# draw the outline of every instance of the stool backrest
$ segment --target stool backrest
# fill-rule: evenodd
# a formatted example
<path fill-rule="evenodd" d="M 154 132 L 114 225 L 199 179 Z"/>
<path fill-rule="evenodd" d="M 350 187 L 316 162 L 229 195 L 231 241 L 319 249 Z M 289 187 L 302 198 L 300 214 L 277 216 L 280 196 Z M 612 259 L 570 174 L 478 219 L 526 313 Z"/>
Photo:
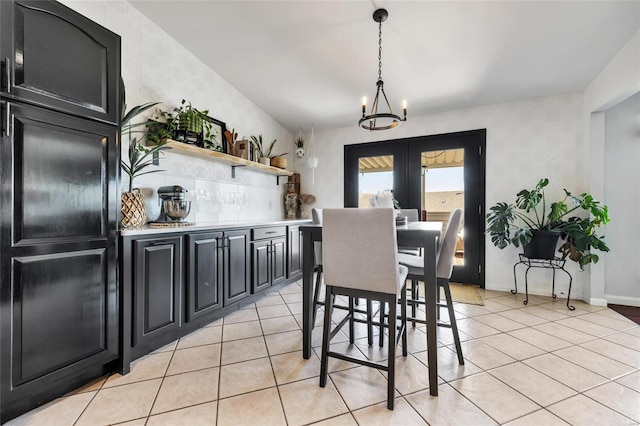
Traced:
<path fill-rule="evenodd" d="M 387 293 L 397 294 L 399 268 L 397 256 L 397 239 L 395 221 L 395 211 L 391 208 L 364 209 L 349 208 L 345 209 L 323 209 L 323 239 L 322 244 L 324 280 L 326 285 L 333 285 L 343 287 Z"/>
<path fill-rule="evenodd" d="M 437 267 L 437 277 L 442 278 L 450 278 L 453 270 L 453 263 L 456 247 L 458 234 L 462 216 L 462 210 L 458 208 L 453 210 L 450 214 L 444 237 L 443 238 L 439 248 L 439 255 Z"/>
<path fill-rule="evenodd" d="M 407 217 L 407 221 L 410 222 L 415 222 L 419 221 L 419 216 L 418 209 L 400 209 L 400 213 L 401 212 L 403 216 Z"/>
<path fill-rule="evenodd" d="M 314 247 L 315 265 L 323 265 L 322 248 L 322 242 L 316 241 L 314 243 Z M 312 208 L 312 220 L 314 225 L 322 225 L 322 220 L 323 216 L 322 209 Z"/>

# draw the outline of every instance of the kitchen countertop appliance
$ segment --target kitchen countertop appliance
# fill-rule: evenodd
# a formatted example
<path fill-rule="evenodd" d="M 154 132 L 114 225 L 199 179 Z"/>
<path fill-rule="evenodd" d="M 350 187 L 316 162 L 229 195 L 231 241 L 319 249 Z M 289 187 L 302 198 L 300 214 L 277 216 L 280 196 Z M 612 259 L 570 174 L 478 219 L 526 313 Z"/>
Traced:
<path fill-rule="evenodd" d="M 188 226 L 192 224 L 183 220 L 189 215 L 191 206 L 191 201 L 185 199 L 187 189 L 177 185 L 163 186 L 158 189 L 158 195 L 161 205 L 161 211 L 157 220 L 149 223 L 152 226 L 164 227 L 165 226 Z"/>

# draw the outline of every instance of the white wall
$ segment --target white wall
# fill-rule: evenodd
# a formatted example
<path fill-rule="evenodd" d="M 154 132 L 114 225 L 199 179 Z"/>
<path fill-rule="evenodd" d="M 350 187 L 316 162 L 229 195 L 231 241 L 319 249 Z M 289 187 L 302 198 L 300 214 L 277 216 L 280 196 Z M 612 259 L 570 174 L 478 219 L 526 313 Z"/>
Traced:
<path fill-rule="evenodd" d="M 584 91 L 583 126 L 586 143 L 585 160 L 588 167 L 585 171 L 585 178 L 589 181 L 591 193 L 605 203 L 609 202 L 605 190 L 605 183 L 608 178 L 605 168 L 605 159 L 610 148 L 605 139 L 605 111 L 640 91 L 640 29 L 627 43 Z M 591 267 L 590 284 L 586 287 L 585 300 L 590 303 L 603 305 L 607 304 L 605 268 L 608 263 L 608 257 L 616 255 L 616 246 L 624 247 L 624 243 L 614 238 L 607 238 L 607 243 L 612 251 L 602 256 L 603 261 Z M 612 221 L 628 221 L 637 219 L 611 211 Z M 612 191 L 636 191 L 629 196 L 638 198 L 640 193 L 636 187 L 613 188 Z M 640 297 L 632 303 L 640 307 Z M 605 226 L 604 232 L 606 236 L 608 226 Z"/>
<path fill-rule="evenodd" d="M 605 141 L 606 146 L 605 163 L 605 196 L 613 217 L 611 222 L 606 228 L 608 240 L 616 244 L 612 248 L 612 255 L 605 258 L 605 296 L 608 303 L 640 306 L 640 265 L 638 261 L 637 238 L 640 234 L 640 224 L 637 220 L 640 216 L 640 192 L 637 188 L 640 177 L 640 107 L 640 92 L 605 112 Z"/>
<path fill-rule="evenodd" d="M 584 146 L 582 135 L 582 94 L 568 94 L 556 96 L 532 99 L 418 117 L 409 116 L 408 121 L 392 131 L 370 133 L 357 128 L 357 115 L 354 113 L 354 126 L 315 132 L 319 164 L 316 170 L 315 185 L 311 185 L 310 169 L 300 162 L 303 192 L 312 193 L 317 197 L 316 205 L 322 207 L 343 207 L 343 177 L 344 145 L 374 141 L 487 128 L 486 168 L 486 203 L 488 207 L 499 201 L 515 200 L 515 195 L 520 189 L 533 187 L 541 177 L 548 177 L 552 183 L 547 193 L 553 198 L 562 197 L 564 188 L 577 193 L 585 191 L 589 185 L 581 177 Z M 495 248 L 487 237 L 486 244 L 486 289 L 507 290 L 513 288 L 513 265 L 517 261 L 520 250 L 512 247 L 502 250 Z M 530 292 L 534 294 L 551 294 L 550 271 L 537 270 L 530 273 Z M 573 262 L 568 262 L 568 269 L 575 278 L 571 295 L 581 299 L 584 283 L 589 273 L 579 271 Z M 566 291 L 566 282 L 558 278 L 557 291 Z"/>
<path fill-rule="evenodd" d="M 64 4 L 121 36 L 122 40 L 122 75 L 125 82 L 128 107 L 152 101 L 162 101 L 166 111 L 170 111 L 185 98 L 199 109 L 208 109 L 211 116 L 226 123 L 228 129 L 235 128 L 239 135 L 263 134 L 266 140 L 278 139 L 274 152 L 289 151 L 293 135 L 178 43 L 126 1 L 82 1 L 62 0 Z M 182 156 L 168 151 L 159 168 L 167 171 L 136 178 L 134 186 L 145 187 L 149 219 L 155 219 L 159 211 L 155 189 L 163 185 L 179 184 L 189 189 L 194 201 L 191 214 L 188 219 L 203 222 L 226 220 L 280 219 L 284 217 L 282 198 L 285 189 L 277 185 L 274 176 L 244 169 L 236 169 L 236 179 L 231 179 L 230 167 L 204 160 Z M 126 159 L 127 145 L 125 140 L 122 157 Z M 127 177 L 123 175 L 123 188 L 128 186 Z M 212 45 L 220 41 L 212 40 Z"/>

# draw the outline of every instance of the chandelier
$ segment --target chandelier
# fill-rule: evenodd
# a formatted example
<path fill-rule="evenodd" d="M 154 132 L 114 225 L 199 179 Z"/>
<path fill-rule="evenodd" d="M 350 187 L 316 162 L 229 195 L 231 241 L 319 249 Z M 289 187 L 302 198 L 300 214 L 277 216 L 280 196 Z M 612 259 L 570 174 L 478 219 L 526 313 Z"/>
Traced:
<path fill-rule="evenodd" d="M 391 129 L 397 127 L 401 121 L 406 121 L 407 110 L 406 101 L 403 101 L 403 118 L 393 113 L 393 112 L 384 90 L 384 83 L 381 76 L 382 62 L 381 56 L 382 52 L 382 23 L 388 18 L 388 13 L 386 9 L 377 9 L 373 15 L 373 20 L 379 24 L 379 42 L 378 65 L 378 79 L 376 84 L 377 88 L 375 97 L 369 115 L 366 114 L 366 106 L 367 101 L 366 97 L 363 98 L 362 107 L 362 117 L 359 121 L 359 126 L 366 130 L 374 131 Z M 386 104 L 388 112 L 378 112 L 380 97 L 380 93 Z"/>

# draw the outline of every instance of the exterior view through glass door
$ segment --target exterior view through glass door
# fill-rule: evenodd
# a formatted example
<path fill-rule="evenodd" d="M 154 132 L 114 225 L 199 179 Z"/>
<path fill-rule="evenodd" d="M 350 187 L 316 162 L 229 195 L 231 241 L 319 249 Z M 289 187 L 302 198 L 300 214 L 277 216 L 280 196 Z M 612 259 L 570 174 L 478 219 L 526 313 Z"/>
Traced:
<path fill-rule="evenodd" d="M 358 167 L 359 178 L 358 185 L 358 207 L 363 208 L 376 206 L 376 197 L 380 195 L 391 195 L 393 198 L 393 155 L 388 156 L 366 157 L 359 158 Z"/>
<path fill-rule="evenodd" d="M 459 208 L 463 211 L 465 210 L 464 183 L 464 148 L 456 149 L 421 152 L 422 181 L 421 202 L 422 220 L 443 222 L 443 232 L 445 231 L 450 213 L 455 209 Z M 454 263 L 456 265 L 464 265 L 464 221 L 462 221 L 458 233 Z"/>

